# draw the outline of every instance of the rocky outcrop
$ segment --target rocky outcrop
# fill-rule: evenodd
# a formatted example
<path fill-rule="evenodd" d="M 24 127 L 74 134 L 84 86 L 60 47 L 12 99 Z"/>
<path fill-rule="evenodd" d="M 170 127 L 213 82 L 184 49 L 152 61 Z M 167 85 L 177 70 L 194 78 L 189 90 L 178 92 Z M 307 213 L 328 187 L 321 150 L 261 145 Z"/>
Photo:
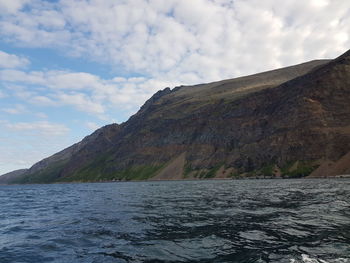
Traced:
<path fill-rule="evenodd" d="M 350 177 L 350 153 L 349 151 L 346 155 L 342 156 L 339 160 L 335 161 L 326 160 L 321 162 L 319 167 L 310 174 L 309 177 L 314 177 L 318 178 L 327 177 L 341 177 L 345 175 L 349 175 Z"/>
<path fill-rule="evenodd" d="M 275 175 L 283 177 L 296 177 L 307 176 L 319 166 L 322 161 L 335 162 L 350 151 L 350 54 L 348 52 L 333 61 L 319 60 L 294 66 L 240 78 L 192 86 L 182 86 L 172 90 L 168 88 L 158 92 L 134 115 L 125 123 L 103 127 L 77 144 L 35 165 L 16 182 L 42 182 L 45 177 L 47 182 L 68 181 L 80 181 L 199 178 L 238 178 L 243 176 L 268 177 Z"/>

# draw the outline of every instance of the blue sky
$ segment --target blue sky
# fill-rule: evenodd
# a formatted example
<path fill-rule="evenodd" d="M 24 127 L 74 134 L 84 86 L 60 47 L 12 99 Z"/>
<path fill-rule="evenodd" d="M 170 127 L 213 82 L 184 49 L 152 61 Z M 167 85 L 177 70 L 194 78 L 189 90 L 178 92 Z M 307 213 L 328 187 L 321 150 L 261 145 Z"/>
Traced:
<path fill-rule="evenodd" d="M 278 0 L 128 0 L 58 0 L 54 1 L 34 0 L 0 0 L 0 174 L 16 169 L 29 167 L 36 162 L 78 141 L 98 128 L 109 123 L 126 121 L 157 90 L 184 84 L 194 84 L 235 77 L 299 63 L 318 58 L 334 58 L 350 48 L 350 2 L 346 0 L 285 0 L 282 6 Z"/>

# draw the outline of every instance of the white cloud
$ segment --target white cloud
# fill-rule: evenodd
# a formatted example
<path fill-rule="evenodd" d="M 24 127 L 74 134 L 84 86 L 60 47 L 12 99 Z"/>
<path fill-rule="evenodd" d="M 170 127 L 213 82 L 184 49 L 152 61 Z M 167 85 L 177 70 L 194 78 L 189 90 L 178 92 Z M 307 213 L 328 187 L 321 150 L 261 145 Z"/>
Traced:
<path fill-rule="evenodd" d="M 172 87 L 181 83 L 153 79 L 149 79 L 142 77 L 132 77 L 128 78 L 120 77 L 115 77 L 111 79 L 104 79 L 92 74 L 81 72 L 57 71 L 32 71 L 10 70 L 0 70 L 0 79 L 7 89 L 10 92 L 19 99 L 40 107 L 55 106 L 53 107 L 68 106 L 73 107 L 79 111 L 95 115 L 103 119 L 108 119 L 105 113 L 112 109 L 127 112 L 130 114 L 134 113 L 142 103 L 158 90 L 168 86 Z"/>
<path fill-rule="evenodd" d="M 43 85 L 45 84 L 44 74 L 43 72 L 39 72 L 33 71 L 29 73 L 20 70 L 10 69 L 3 69 L 5 70 L 0 70 L 0 78 L 2 81 L 13 82 L 20 82 L 28 84 L 32 84 Z"/>
<path fill-rule="evenodd" d="M 47 119 L 48 117 L 48 115 L 42 112 L 39 112 L 35 113 L 35 116 L 42 119 Z"/>
<path fill-rule="evenodd" d="M 63 104 L 66 105 L 72 105 L 76 107 L 80 110 L 84 112 L 92 113 L 97 114 L 102 114 L 106 111 L 105 110 L 103 106 L 97 102 L 92 100 L 92 98 L 82 93 L 78 93 L 74 92 L 76 93 L 65 94 L 67 93 L 62 93 L 58 94 L 56 98 Z"/>
<path fill-rule="evenodd" d="M 107 0 L 95 1 L 78 1 L 62 0 L 57 3 L 46 3 L 41 5 L 36 1 L 29 4 L 31 9 L 10 14 L 0 23 L 0 33 L 7 39 L 26 46 L 58 47 L 75 56 L 83 56 L 114 65 L 120 65 L 132 72 L 144 73 L 151 79 L 173 82 L 192 83 L 204 82 L 237 76 L 324 57 L 335 57 L 349 48 L 350 18 L 350 2 L 346 0 L 321 0 L 303 1 L 287 0 L 281 5 L 275 0 L 238 0 L 234 1 L 226 0 L 198 0 L 188 1 L 184 0 L 116 1 Z M 62 75 L 69 86 L 74 85 L 70 80 L 77 76 Z"/>
<path fill-rule="evenodd" d="M 0 111 L 13 115 L 21 115 L 25 114 L 27 115 L 26 117 L 34 116 L 41 119 L 48 119 L 48 115 L 42 112 L 34 112 L 28 109 L 27 106 L 26 106 L 22 104 L 16 104 L 11 107 L 9 107 L 1 108 Z M 11 125 L 7 127 L 12 127 Z M 6 123 L 8 123 L 7 121 Z"/>
<path fill-rule="evenodd" d="M 8 97 L 7 96 L 7 95 L 4 91 L 0 90 L 0 99 Z"/>
<path fill-rule="evenodd" d="M 8 108 L 2 108 L 1 110 L 4 112 L 11 114 L 16 114 L 14 115 L 21 114 L 29 112 L 28 111 L 24 105 L 18 104 L 12 107 Z"/>
<path fill-rule="evenodd" d="M 319 8 L 326 7 L 328 4 L 329 6 L 329 1 L 327 0 L 311 0 L 311 4 L 316 7 L 321 7 Z"/>
<path fill-rule="evenodd" d="M 85 124 L 87 128 L 88 128 L 92 131 L 94 131 L 98 129 L 99 127 L 100 129 L 100 125 L 96 124 L 98 123 L 90 122 L 86 122 Z"/>
<path fill-rule="evenodd" d="M 98 76 L 87 73 L 81 72 L 73 72 L 55 71 L 51 71 L 47 73 L 46 80 L 48 86 L 55 89 L 63 89 L 82 90 L 87 90 L 97 88 L 100 86 L 100 80 Z"/>
<path fill-rule="evenodd" d="M 58 103 L 52 99 L 46 96 L 38 95 L 33 95 L 35 96 L 31 96 L 29 102 L 35 105 L 40 106 L 58 106 Z"/>
<path fill-rule="evenodd" d="M 29 60 L 23 57 L 20 57 L 16 55 L 10 54 L 7 53 L 0 50 L 0 68 L 18 68 L 27 66 L 29 64 Z"/>
<path fill-rule="evenodd" d="M 15 13 L 20 9 L 27 3 L 30 1 L 28 0 L 1 0 L 0 3 L 0 11 L 4 12 Z"/>
<path fill-rule="evenodd" d="M 38 121 L 36 122 L 21 122 L 11 123 L 9 122 L 5 123 L 5 128 L 12 131 L 17 132 L 29 132 L 36 135 L 41 136 L 39 135 L 46 136 L 61 136 L 65 135 L 69 132 L 69 128 L 62 124 L 52 123 L 51 123 L 47 121 Z"/>

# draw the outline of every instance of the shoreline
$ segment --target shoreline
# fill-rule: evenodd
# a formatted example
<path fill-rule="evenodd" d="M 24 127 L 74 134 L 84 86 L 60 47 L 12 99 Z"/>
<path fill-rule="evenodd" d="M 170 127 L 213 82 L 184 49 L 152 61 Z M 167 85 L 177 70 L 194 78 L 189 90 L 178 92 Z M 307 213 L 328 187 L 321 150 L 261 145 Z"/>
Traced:
<path fill-rule="evenodd" d="M 350 175 L 336 175 L 338 176 L 320 177 L 308 177 L 292 178 L 280 177 L 270 178 L 272 177 L 266 178 L 216 178 L 194 179 L 161 179 L 151 180 L 153 179 L 147 180 L 119 180 L 97 181 L 83 181 L 85 182 L 80 181 L 64 182 L 41 183 L 14 184 L 0 184 L 0 186 L 6 186 L 29 185 L 44 185 L 67 184 L 82 184 L 87 183 L 91 184 L 96 183 L 116 183 L 139 182 L 157 182 L 190 181 L 239 181 L 262 180 L 302 180 L 325 179 L 350 179 Z"/>

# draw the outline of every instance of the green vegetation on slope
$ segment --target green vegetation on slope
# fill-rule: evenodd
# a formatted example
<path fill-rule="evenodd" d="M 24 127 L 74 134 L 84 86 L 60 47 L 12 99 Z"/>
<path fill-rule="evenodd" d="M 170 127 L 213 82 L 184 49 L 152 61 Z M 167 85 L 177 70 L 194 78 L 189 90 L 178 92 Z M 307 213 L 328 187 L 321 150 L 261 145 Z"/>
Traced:
<path fill-rule="evenodd" d="M 273 176 L 274 172 L 273 169 L 274 171 L 274 167 L 275 165 L 273 164 L 269 164 L 265 166 L 260 169 L 260 173 L 264 176 Z"/>
<path fill-rule="evenodd" d="M 144 165 L 133 166 L 121 171 L 115 171 L 109 159 L 110 155 L 109 154 L 105 154 L 84 167 L 84 168 L 78 171 L 69 177 L 62 178 L 61 182 L 62 181 L 68 182 L 68 181 L 91 182 L 101 181 L 124 180 L 146 180 L 151 178 L 156 175 L 157 172 L 164 167 L 164 164 Z"/>
<path fill-rule="evenodd" d="M 193 169 L 189 163 L 186 163 L 184 167 L 184 178 L 189 178 L 190 174 L 192 173 L 194 178 L 206 179 L 213 178 L 214 178 L 216 174 L 222 165 L 222 163 L 219 164 L 214 166 L 214 167 L 207 169 Z"/>
<path fill-rule="evenodd" d="M 203 175 L 204 176 L 199 178 L 214 178 L 217 172 L 220 168 L 222 165 L 221 163 L 209 169 L 209 171 Z"/>
<path fill-rule="evenodd" d="M 50 183 L 58 181 L 62 171 L 66 163 L 66 161 L 59 161 L 52 164 L 48 167 L 44 169 L 39 172 L 23 176 L 11 182 L 12 183 L 17 184 L 23 184 L 44 183 Z"/>
<path fill-rule="evenodd" d="M 196 171 L 196 170 L 192 168 L 190 163 L 186 163 L 184 166 L 184 170 L 183 175 L 184 178 L 189 178 L 189 176 L 192 172 Z"/>
<path fill-rule="evenodd" d="M 295 162 L 291 162 L 286 165 L 281 169 L 282 175 L 283 177 L 294 178 L 298 178 L 305 177 L 311 174 L 318 166 L 319 165 L 315 165 L 310 162 L 302 161 L 297 161 Z"/>

